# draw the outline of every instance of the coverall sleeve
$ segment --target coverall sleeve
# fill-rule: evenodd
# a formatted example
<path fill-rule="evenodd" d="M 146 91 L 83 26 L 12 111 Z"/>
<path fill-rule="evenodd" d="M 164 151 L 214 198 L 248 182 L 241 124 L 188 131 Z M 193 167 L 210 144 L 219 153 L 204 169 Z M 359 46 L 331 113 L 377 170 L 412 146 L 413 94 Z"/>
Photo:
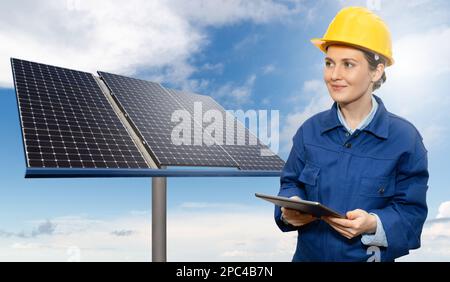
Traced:
<path fill-rule="evenodd" d="M 428 188 L 428 180 L 429 176 L 427 158 L 427 152 L 420 138 L 411 152 L 406 153 L 404 157 L 400 158 L 397 174 L 396 183 L 396 190 L 390 205 L 382 209 L 371 210 L 370 212 L 378 215 L 383 225 L 386 235 L 388 243 L 388 247 L 381 253 L 382 257 L 382 261 L 391 261 L 397 258 L 408 254 L 410 249 L 416 249 L 420 247 L 420 238 L 423 226 L 427 216 L 426 192 Z"/>
<path fill-rule="evenodd" d="M 302 128 L 300 127 L 293 139 L 293 145 L 288 158 L 282 171 L 280 179 L 280 190 L 278 194 L 279 196 L 288 197 L 297 196 L 301 198 L 305 198 L 304 184 L 298 180 L 300 174 L 304 167 L 305 156 L 304 149 L 303 139 Z M 281 218 L 281 209 L 279 206 L 275 206 L 275 212 L 274 214 L 276 223 L 283 232 L 297 230 L 298 228 L 284 223 Z"/>

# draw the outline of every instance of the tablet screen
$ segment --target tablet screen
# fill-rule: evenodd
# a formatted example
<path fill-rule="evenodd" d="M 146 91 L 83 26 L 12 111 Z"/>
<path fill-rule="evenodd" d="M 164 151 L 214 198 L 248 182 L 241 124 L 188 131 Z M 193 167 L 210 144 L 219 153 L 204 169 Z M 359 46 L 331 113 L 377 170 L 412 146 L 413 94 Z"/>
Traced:
<path fill-rule="evenodd" d="M 284 197 L 267 195 L 256 193 L 255 196 L 270 202 L 278 206 L 287 208 L 297 210 L 304 213 L 310 214 L 314 216 L 319 218 L 322 216 L 330 216 L 342 218 L 346 217 L 328 207 L 325 206 L 318 202 L 306 201 L 304 200 L 292 199 Z"/>

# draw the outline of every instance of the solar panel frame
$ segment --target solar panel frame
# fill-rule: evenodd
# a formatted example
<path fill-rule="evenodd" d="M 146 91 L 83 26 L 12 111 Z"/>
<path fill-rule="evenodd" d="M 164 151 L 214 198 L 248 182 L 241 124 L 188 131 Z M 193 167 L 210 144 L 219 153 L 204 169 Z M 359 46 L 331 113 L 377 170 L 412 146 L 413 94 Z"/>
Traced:
<path fill-rule="evenodd" d="M 84 168 L 88 169 L 97 168 L 150 168 L 114 111 L 98 85 L 92 74 L 58 67 L 11 58 L 11 62 L 19 114 L 24 151 L 27 168 Z"/>

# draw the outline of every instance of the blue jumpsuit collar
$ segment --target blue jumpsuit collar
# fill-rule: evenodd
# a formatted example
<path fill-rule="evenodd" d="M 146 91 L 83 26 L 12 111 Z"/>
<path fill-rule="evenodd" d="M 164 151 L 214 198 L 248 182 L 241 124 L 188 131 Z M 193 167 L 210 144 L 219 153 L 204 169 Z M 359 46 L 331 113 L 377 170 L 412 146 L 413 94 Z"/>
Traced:
<path fill-rule="evenodd" d="M 369 132 L 382 139 L 387 139 L 389 135 L 389 115 L 381 99 L 377 96 L 373 94 L 378 104 L 378 108 L 372 121 L 362 130 L 368 132 Z M 338 103 L 334 102 L 332 108 L 323 115 L 323 119 L 321 123 L 321 134 L 325 134 L 324 133 L 339 127 L 344 127 L 341 123 L 338 118 L 337 111 L 337 104 Z"/>

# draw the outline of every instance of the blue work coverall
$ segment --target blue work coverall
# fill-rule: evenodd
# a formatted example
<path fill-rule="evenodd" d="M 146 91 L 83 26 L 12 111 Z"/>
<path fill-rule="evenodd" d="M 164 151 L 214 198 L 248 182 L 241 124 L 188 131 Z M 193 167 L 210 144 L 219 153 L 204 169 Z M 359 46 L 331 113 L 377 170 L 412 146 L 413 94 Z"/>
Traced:
<path fill-rule="evenodd" d="M 396 258 L 408 254 L 410 249 L 420 248 L 420 237 L 427 214 L 426 193 L 428 185 L 427 151 L 423 144 L 421 135 L 410 122 L 387 111 L 381 99 L 374 96 L 379 105 L 372 121 L 363 130 L 357 130 L 350 135 L 339 121 L 337 113 L 337 103 L 334 103 L 331 109 L 315 115 L 303 123 L 293 138 L 293 147 L 281 174 L 279 196 L 289 197 L 296 196 L 306 200 L 317 201 L 343 214 L 354 209 L 361 209 L 379 216 L 386 235 L 388 247 L 379 247 L 379 256 L 381 261 L 392 261 Z M 280 207 L 275 206 L 275 221 L 283 232 L 298 230 L 297 245 L 293 261 L 366 261 L 373 255 L 371 247 L 361 243 L 361 235 L 352 239 L 347 239 L 322 220 L 317 220 L 300 227 L 294 227 L 282 221 Z"/>

